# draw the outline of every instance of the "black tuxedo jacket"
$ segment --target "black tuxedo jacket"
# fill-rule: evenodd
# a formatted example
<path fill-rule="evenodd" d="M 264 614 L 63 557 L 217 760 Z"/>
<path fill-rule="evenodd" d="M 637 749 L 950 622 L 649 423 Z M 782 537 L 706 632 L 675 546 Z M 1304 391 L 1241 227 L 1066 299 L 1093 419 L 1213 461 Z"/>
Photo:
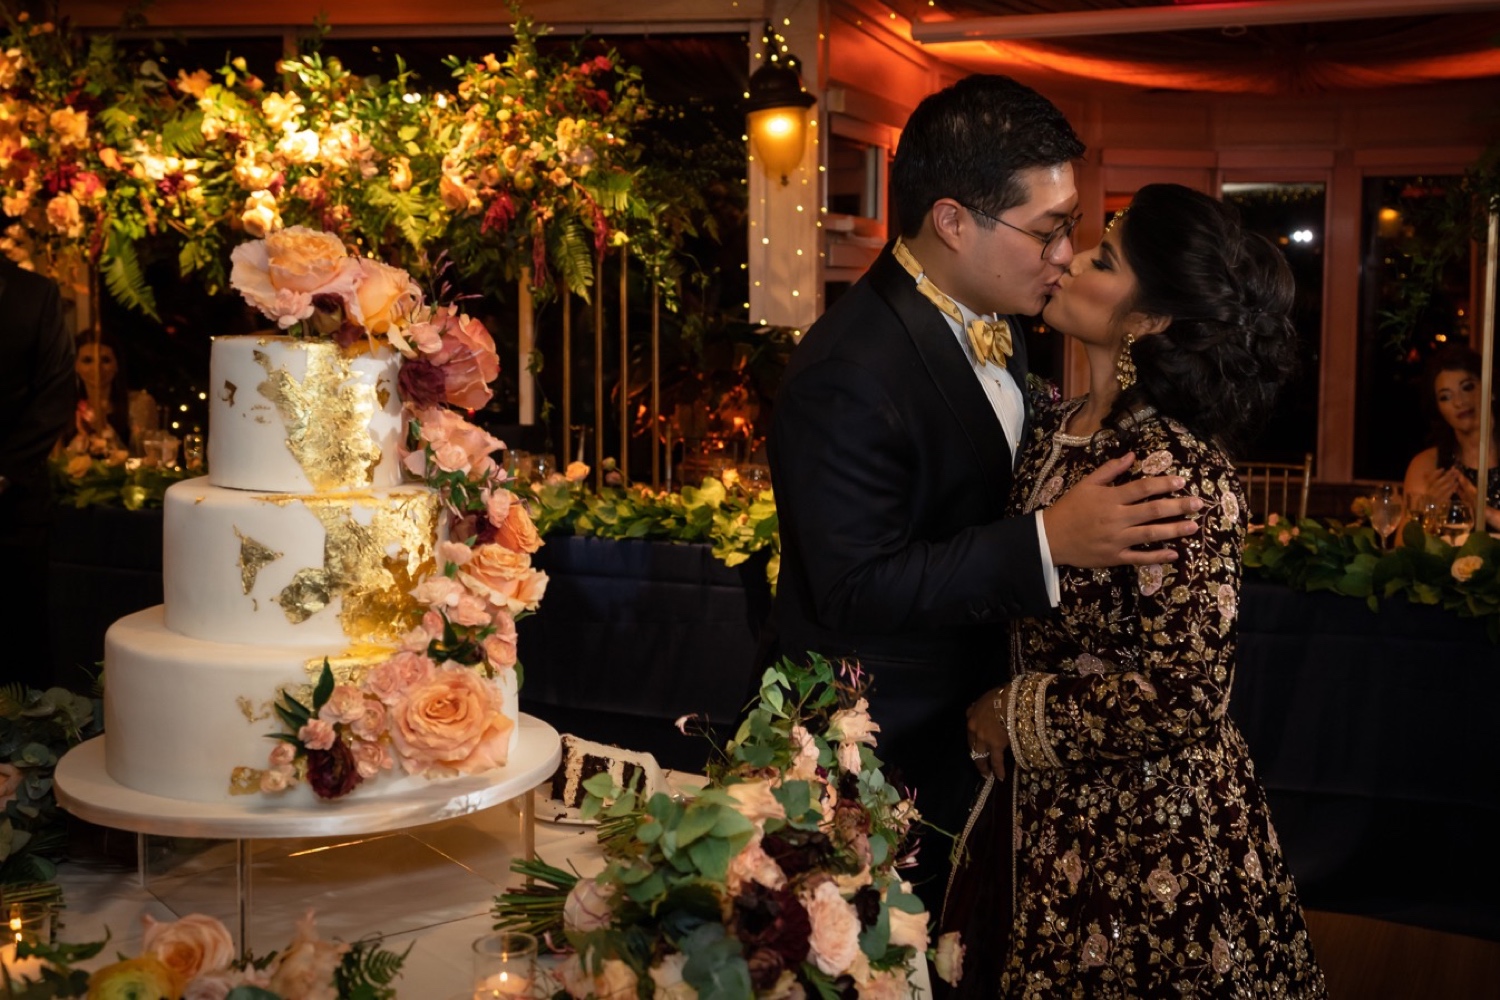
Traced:
<path fill-rule="evenodd" d="M 777 398 L 768 448 L 783 548 L 773 620 L 775 655 L 798 656 L 808 651 L 857 660 L 873 677 L 872 714 L 881 727 L 879 755 L 918 792 L 918 808 L 939 825 L 956 824 L 973 771 L 967 755 L 964 710 L 974 697 L 1006 679 L 1008 617 L 1049 611 L 1034 518 L 1003 519 L 1012 483 L 1013 456 L 998 420 L 947 320 L 917 289 L 887 247 L 864 277 L 813 325 L 795 350 Z M 1018 335 L 1010 369 L 1025 395 L 1025 343 Z"/>
<path fill-rule="evenodd" d="M 0 494 L 0 528 L 15 531 L 47 520 L 50 501 L 46 460 L 51 449 L 72 422 L 75 402 L 74 342 L 64 329 L 59 292 L 53 282 L 0 257 L 0 474 L 6 478 L 6 488 Z"/>

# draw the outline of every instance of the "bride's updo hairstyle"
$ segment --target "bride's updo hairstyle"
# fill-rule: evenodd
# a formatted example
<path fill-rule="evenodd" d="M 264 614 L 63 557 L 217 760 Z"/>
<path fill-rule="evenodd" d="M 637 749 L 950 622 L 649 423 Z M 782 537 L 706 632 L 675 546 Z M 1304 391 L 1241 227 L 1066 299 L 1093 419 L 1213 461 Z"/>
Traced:
<path fill-rule="evenodd" d="M 1262 236 L 1242 229 L 1236 211 L 1214 198 L 1177 184 L 1152 184 L 1137 191 L 1121 225 L 1120 248 L 1139 284 L 1132 310 L 1171 319 L 1164 331 L 1135 340 L 1131 352 L 1137 371 L 1137 383 L 1118 398 L 1110 422 L 1118 425 L 1120 418 L 1146 404 L 1181 423 L 1203 441 L 1216 441 L 1231 450 L 1251 437 L 1269 414 L 1278 390 L 1297 367 L 1297 337 L 1289 316 L 1294 296 L 1293 276 L 1279 250 Z"/>

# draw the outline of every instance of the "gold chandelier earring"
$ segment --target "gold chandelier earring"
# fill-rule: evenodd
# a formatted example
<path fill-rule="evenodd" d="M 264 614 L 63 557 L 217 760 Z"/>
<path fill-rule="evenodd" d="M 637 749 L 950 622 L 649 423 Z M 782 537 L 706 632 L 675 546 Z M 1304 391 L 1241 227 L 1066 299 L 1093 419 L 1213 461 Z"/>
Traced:
<path fill-rule="evenodd" d="M 1127 390 L 1137 382 L 1137 370 L 1132 355 L 1131 349 L 1134 342 L 1133 334 L 1127 333 L 1123 341 L 1121 350 L 1116 363 L 1116 379 L 1122 391 Z"/>

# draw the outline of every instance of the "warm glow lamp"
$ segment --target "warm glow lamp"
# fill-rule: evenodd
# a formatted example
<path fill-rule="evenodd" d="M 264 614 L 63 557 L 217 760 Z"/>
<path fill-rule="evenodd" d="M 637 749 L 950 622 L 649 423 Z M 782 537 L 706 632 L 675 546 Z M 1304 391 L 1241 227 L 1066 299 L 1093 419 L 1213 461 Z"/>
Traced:
<path fill-rule="evenodd" d="M 783 54 L 779 59 L 774 55 L 750 77 L 747 103 L 748 130 L 755 154 L 769 175 L 779 178 L 782 185 L 787 185 L 789 176 L 801 162 L 806 139 L 806 109 L 816 103 L 816 98 L 803 89 L 801 79 L 795 68 L 797 62 L 794 56 Z"/>

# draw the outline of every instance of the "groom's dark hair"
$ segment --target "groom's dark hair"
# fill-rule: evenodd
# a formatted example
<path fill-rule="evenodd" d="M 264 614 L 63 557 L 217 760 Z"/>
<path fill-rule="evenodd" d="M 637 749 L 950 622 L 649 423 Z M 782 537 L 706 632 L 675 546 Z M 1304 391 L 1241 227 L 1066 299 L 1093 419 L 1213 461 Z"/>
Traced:
<path fill-rule="evenodd" d="M 903 236 L 916 236 L 929 209 L 940 198 L 948 197 L 993 216 L 1027 200 L 1029 193 L 1017 174 L 1024 169 L 1057 165 L 1080 157 L 1086 148 L 1059 109 L 1038 92 L 1004 75 L 972 75 L 923 99 L 911 115 L 901 135 L 889 178 Z"/>

